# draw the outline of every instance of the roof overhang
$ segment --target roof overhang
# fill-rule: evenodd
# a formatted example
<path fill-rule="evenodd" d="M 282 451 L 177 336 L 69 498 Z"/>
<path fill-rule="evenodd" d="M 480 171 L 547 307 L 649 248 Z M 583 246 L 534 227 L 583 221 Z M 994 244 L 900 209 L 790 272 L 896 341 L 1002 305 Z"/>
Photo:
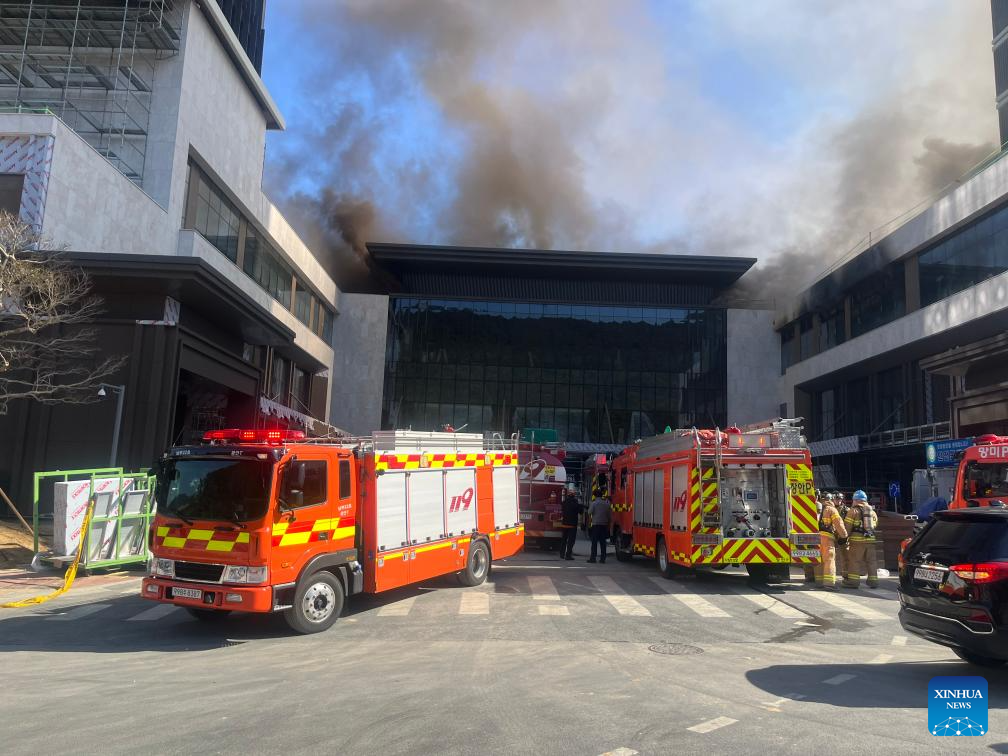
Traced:
<path fill-rule="evenodd" d="M 368 243 L 367 248 L 375 263 L 395 276 L 408 272 L 449 272 L 519 277 L 551 277 L 661 282 L 702 282 L 718 287 L 730 286 L 755 264 L 756 258 L 718 256 L 640 253 L 445 246 L 384 243 Z"/>
<path fill-rule="evenodd" d="M 241 75 L 259 103 L 266 118 L 267 130 L 285 130 L 285 121 L 276 104 L 224 15 L 216 0 L 197 0 L 197 4 L 203 11 L 205 16 Z"/>

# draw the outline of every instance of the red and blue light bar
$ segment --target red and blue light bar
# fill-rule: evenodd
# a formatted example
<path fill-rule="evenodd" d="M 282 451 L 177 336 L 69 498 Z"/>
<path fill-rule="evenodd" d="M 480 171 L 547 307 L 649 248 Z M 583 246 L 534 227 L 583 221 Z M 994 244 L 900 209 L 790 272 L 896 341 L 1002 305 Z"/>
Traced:
<path fill-rule="evenodd" d="M 306 436 L 304 432 L 299 430 L 275 429 L 227 429 L 206 431 L 202 439 L 206 442 L 229 442 L 278 444 L 288 441 L 304 440 Z"/>

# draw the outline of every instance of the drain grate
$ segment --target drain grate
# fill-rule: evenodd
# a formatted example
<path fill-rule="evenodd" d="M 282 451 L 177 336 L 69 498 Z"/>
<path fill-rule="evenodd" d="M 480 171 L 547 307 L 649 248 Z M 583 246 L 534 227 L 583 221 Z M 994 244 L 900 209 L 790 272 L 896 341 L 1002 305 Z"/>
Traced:
<path fill-rule="evenodd" d="M 649 646 L 650 651 L 658 654 L 667 655 L 698 655 L 704 652 L 702 648 L 686 644 L 665 642 L 656 644 Z"/>

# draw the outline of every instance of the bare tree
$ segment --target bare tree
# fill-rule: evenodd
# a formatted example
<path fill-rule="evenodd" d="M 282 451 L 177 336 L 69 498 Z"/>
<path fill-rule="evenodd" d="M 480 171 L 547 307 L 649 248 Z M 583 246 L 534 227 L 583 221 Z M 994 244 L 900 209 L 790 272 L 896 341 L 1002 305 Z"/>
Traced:
<path fill-rule="evenodd" d="M 85 326 L 101 312 L 102 301 L 91 294 L 91 281 L 84 272 L 70 264 L 62 253 L 44 250 L 47 244 L 32 227 L 9 213 L 0 211 L 0 414 L 6 413 L 10 401 L 28 399 L 48 404 L 96 402 L 99 385 L 111 377 L 124 363 L 124 357 L 98 358 L 96 331 Z"/>

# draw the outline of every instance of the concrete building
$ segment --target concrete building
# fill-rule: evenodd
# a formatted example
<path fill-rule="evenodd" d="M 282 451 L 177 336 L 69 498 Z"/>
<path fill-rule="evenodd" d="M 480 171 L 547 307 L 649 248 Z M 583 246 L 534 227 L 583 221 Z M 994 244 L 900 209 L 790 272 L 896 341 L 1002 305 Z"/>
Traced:
<path fill-rule="evenodd" d="M 90 273 L 106 310 L 96 325 L 103 354 L 127 354 L 126 368 L 111 383 L 124 386 L 124 411 L 116 463 L 130 469 L 148 467 L 168 444 L 192 440 L 212 427 L 296 425 L 320 433 L 329 414 L 332 336 L 340 295 L 334 282 L 261 189 L 266 132 L 284 128 L 283 119 L 260 77 L 263 3 L 174 0 L 32 1 L 0 4 L 0 204 L 32 224 Z M 20 401 L 0 421 L 0 484 L 26 502 L 31 470 L 108 465 L 116 402 L 111 398 L 83 406 L 47 406 Z"/>
<path fill-rule="evenodd" d="M 726 425 L 767 419 L 778 412 L 775 392 L 760 389 L 777 381 L 773 363 L 765 357 L 776 349 L 771 311 L 730 309 L 716 304 L 717 298 L 754 264 L 750 258 L 379 244 L 368 245 L 373 261 L 393 283 L 387 296 L 343 295 L 335 332 L 340 347 L 334 384 L 345 400 L 333 405 L 333 422 L 354 432 L 393 427 L 438 428 L 445 425 L 508 435 L 525 428 L 552 428 L 569 449 L 609 451 L 671 427 Z"/>
<path fill-rule="evenodd" d="M 1008 433 L 1008 363 L 1004 333 L 1008 328 L 1008 161 L 1003 154 L 964 179 L 961 184 L 920 213 L 811 286 L 775 320 L 780 339 L 780 401 L 788 413 L 808 417 L 807 430 L 826 485 L 831 473 L 843 487 L 867 487 L 887 497 L 891 483 L 900 483 L 901 492 L 909 492 L 912 469 L 925 467 L 925 442 L 988 433 Z"/>

